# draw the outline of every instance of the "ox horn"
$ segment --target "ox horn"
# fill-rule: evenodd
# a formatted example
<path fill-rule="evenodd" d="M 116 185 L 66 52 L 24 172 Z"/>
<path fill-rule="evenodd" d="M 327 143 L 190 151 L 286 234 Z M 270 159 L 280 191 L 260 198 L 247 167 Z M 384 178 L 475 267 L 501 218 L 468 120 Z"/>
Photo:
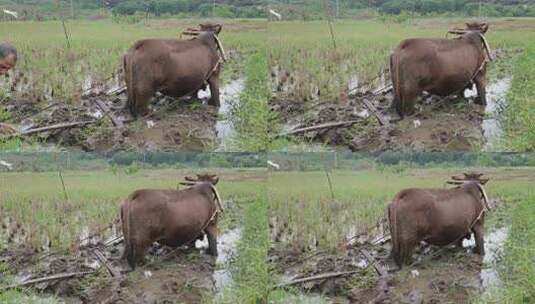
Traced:
<path fill-rule="evenodd" d="M 215 197 L 218 209 L 222 212 L 223 212 L 223 210 L 221 198 L 218 192 L 216 187 L 214 185 L 210 184 L 211 187 L 215 195 Z"/>
<path fill-rule="evenodd" d="M 224 49 L 220 40 L 216 34 L 214 32 L 214 37 L 217 45 L 221 53 L 222 58 L 225 63 L 226 61 L 226 57 Z"/>
<path fill-rule="evenodd" d="M 493 61 L 492 55 L 491 54 L 490 47 L 486 39 L 483 34 L 479 33 L 480 36 L 483 42 L 484 46 L 485 49 L 487 54 L 490 61 Z"/>
<path fill-rule="evenodd" d="M 458 29 L 452 29 L 454 30 L 450 30 L 446 33 L 458 35 L 463 35 L 467 33 L 467 31 L 466 30 Z"/>
<path fill-rule="evenodd" d="M 484 204 L 487 209 L 488 210 L 490 211 L 491 209 L 488 202 L 488 197 L 483 187 L 480 183 L 477 183 L 477 185 L 483 197 Z"/>

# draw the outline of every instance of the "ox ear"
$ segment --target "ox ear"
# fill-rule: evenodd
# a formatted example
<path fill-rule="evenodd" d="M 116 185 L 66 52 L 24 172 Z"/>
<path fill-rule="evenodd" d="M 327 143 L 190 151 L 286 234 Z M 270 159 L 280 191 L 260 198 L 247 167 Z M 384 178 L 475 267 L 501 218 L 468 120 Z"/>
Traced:
<path fill-rule="evenodd" d="M 216 175 L 211 175 L 212 184 L 215 185 L 218 183 L 219 179 L 220 178 Z"/>
<path fill-rule="evenodd" d="M 218 34 L 220 33 L 222 29 L 222 25 L 220 24 L 218 24 L 214 27 L 216 28 L 215 33 Z"/>
<path fill-rule="evenodd" d="M 488 178 L 486 179 L 480 179 L 479 182 L 481 185 L 485 185 L 489 180 Z"/>
<path fill-rule="evenodd" d="M 488 23 L 482 23 L 481 26 L 481 33 L 484 34 L 488 31 L 489 27 Z"/>

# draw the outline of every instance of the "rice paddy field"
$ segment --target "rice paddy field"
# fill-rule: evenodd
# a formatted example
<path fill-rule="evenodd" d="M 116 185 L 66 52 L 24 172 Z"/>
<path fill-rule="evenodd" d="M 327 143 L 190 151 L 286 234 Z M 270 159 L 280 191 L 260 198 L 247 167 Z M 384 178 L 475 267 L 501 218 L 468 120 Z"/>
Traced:
<path fill-rule="evenodd" d="M 262 81 L 258 84 L 258 69 L 266 71 L 265 56 L 266 25 L 264 21 L 251 19 L 215 20 L 170 18 L 129 21 L 121 19 L 87 20 L 67 20 L 66 25 L 66 35 L 60 21 L 32 22 L 0 22 L 0 36 L 17 47 L 19 54 L 17 67 L 0 87 L 0 99 L 2 103 L 0 121 L 13 124 L 22 130 L 54 123 L 97 118 L 99 122 L 71 132 L 37 134 L 3 141 L 2 150 L 22 149 L 47 143 L 70 148 L 98 151 L 147 149 L 147 141 L 159 151 L 185 150 L 190 151 L 251 151 L 266 150 L 267 141 L 250 143 L 249 136 L 242 136 L 239 130 L 247 129 L 249 133 L 266 138 L 267 120 L 251 123 L 268 111 L 266 100 L 254 101 L 247 92 L 265 89 L 265 73 L 260 74 Z M 158 108 L 158 113 L 151 118 L 155 124 L 149 123 L 153 130 L 146 130 L 145 121 L 128 124 L 140 135 L 130 136 L 132 142 L 122 147 L 112 147 L 113 138 L 101 143 L 93 143 L 91 137 L 112 137 L 114 128 L 111 122 L 91 114 L 93 100 L 86 95 L 96 95 L 112 109 L 126 100 L 126 95 L 105 94 L 123 87 L 122 57 L 135 41 L 146 38 L 161 38 L 178 39 L 185 28 L 195 27 L 204 22 L 220 22 L 223 26 L 221 39 L 229 60 L 225 63 L 222 74 L 222 109 L 218 111 L 199 104 L 181 103 Z M 219 121 L 226 121 L 220 127 Z M 175 130 L 171 135 L 168 129 Z"/>
<path fill-rule="evenodd" d="M 396 303 L 418 301 L 438 303 L 526 303 L 533 299 L 534 276 L 533 257 L 534 226 L 530 223 L 535 197 L 533 190 L 535 171 L 532 167 L 500 167 L 440 165 L 427 164 L 425 168 L 408 165 L 396 166 L 379 166 L 362 159 L 352 171 L 343 169 L 270 171 L 268 181 L 269 210 L 271 233 L 270 259 L 280 287 L 270 294 L 270 300 L 274 303 L 367 303 L 380 300 Z M 444 188 L 450 176 L 469 171 L 483 172 L 490 180 L 485 188 L 494 209 L 485 218 L 485 244 L 487 252 L 484 258 L 468 252 L 473 243 L 464 244 L 465 250 L 427 248 L 418 250 L 416 264 L 391 273 L 392 277 L 384 280 L 374 269 L 375 265 L 364 256 L 364 251 L 383 267 L 393 269 L 389 261 L 390 248 L 382 237 L 389 234 L 385 218 L 385 208 L 399 190 L 413 187 Z M 291 284 L 287 282 L 334 273 L 343 275 Z M 353 272 L 344 277 L 343 272 Z M 300 162 L 294 157 L 293 162 Z"/>
<path fill-rule="evenodd" d="M 313 142 L 331 147 L 365 151 L 386 150 L 431 150 L 450 151 L 457 150 L 482 151 L 532 151 L 533 111 L 533 82 L 530 60 L 533 56 L 535 18 L 479 18 L 490 25 L 486 36 L 496 60 L 489 65 L 487 74 L 488 86 L 499 86 L 504 79 L 511 83 L 501 89 L 500 97 L 493 97 L 493 89 L 488 88 L 487 97 L 497 100 L 496 110 L 476 108 L 461 101 L 449 100 L 446 105 L 434 105 L 430 110 L 423 104 L 420 114 L 404 122 L 394 124 L 393 130 L 387 129 L 389 143 L 375 142 L 372 137 L 380 137 L 382 128 L 373 115 L 363 115 L 362 111 L 371 111 L 360 102 L 367 98 L 387 119 L 394 114 L 389 111 L 391 96 L 387 93 L 373 93 L 390 85 L 389 60 L 390 52 L 403 40 L 409 38 L 444 38 L 449 28 L 460 27 L 472 20 L 464 18 L 419 18 L 400 20 L 393 18 L 379 18 L 359 20 L 337 20 L 333 22 L 333 36 L 326 21 L 300 21 L 272 22 L 268 24 L 269 35 L 272 96 L 270 105 L 278 114 L 281 130 L 285 130 L 311 126 L 332 121 L 341 121 L 366 118 L 361 122 L 335 130 L 317 131 L 288 138 L 298 143 Z M 436 131 L 430 135 L 423 131 L 410 131 L 413 141 L 422 142 L 417 146 L 410 146 L 411 142 L 394 130 L 405 132 L 415 128 L 412 123 L 417 118 L 424 128 Z M 484 125 L 491 116 L 499 122 L 499 134 L 493 138 L 492 132 Z M 425 139 L 444 132 L 446 144 Z M 455 133 L 462 133 L 462 143 L 454 142 Z M 458 130 L 447 129 L 445 120 Z M 496 142 L 490 147 L 485 147 L 485 142 Z M 428 103 L 437 102 L 432 99 Z"/>
<path fill-rule="evenodd" d="M 63 157 L 57 170 L 41 169 L 37 172 L 28 167 L 10 173 L 0 172 L 0 208 L 2 216 L 2 228 L 0 238 L 0 303 L 75 303 L 83 301 L 145 303 L 151 299 L 163 300 L 180 298 L 188 303 L 250 303 L 267 296 L 268 267 L 265 259 L 269 243 L 265 181 L 265 170 L 261 168 L 225 169 L 197 166 L 193 168 L 178 164 L 177 167 L 157 168 L 135 164 L 127 166 L 110 166 L 106 160 L 95 158 L 77 169 L 60 169 L 66 163 Z M 200 242 L 195 248 L 181 249 L 170 254 L 162 248 L 149 249 L 148 265 L 130 273 L 120 286 L 113 283 L 117 279 L 101 267 L 91 266 L 92 256 L 89 248 L 105 243 L 109 246 L 100 249 L 111 267 L 121 270 L 119 254 L 123 245 L 113 243 L 114 237 L 121 234 L 118 218 L 120 202 L 133 191 L 141 188 L 176 189 L 184 178 L 200 172 L 219 174 L 220 182 L 217 186 L 223 201 L 225 211 L 218 219 L 219 238 L 219 257 L 213 258 L 201 252 L 207 244 Z M 49 274 L 81 271 L 95 271 L 90 275 L 58 283 L 30 286 L 5 290 L 4 287 L 30 278 L 45 277 Z M 6 157 L 19 166 L 25 165 Z"/>

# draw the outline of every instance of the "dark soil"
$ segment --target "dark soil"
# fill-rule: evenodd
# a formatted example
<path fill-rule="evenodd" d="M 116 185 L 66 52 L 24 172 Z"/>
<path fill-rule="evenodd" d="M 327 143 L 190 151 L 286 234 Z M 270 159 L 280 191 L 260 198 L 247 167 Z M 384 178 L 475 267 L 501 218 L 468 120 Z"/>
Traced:
<path fill-rule="evenodd" d="M 345 103 L 319 103 L 305 111 L 302 103 L 285 100 L 274 99 L 271 104 L 273 110 L 277 111 L 285 124 L 292 127 L 307 127 L 332 122 L 355 120 L 360 120 L 350 127 L 340 127 L 308 132 L 297 136 L 306 141 L 314 141 L 355 151 L 377 152 L 390 150 L 401 151 L 407 150 L 414 151 L 442 151 L 475 150 L 485 142 L 481 126 L 484 116 L 484 107 L 475 104 L 470 100 L 451 98 L 438 102 L 441 98 L 430 96 L 424 97 L 415 115 L 401 120 L 391 107 L 391 103 L 393 98 L 390 92 L 376 95 L 371 92 L 365 92 L 354 95 Z M 385 125 L 381 125 L 375 115 L 361 100 L 368 100 L 389 123 Z"/>
<path fill-rule="evenodd" d="M 11 119 L 9 123 L 23 130 L 69 122 L 82 121 L 96 121 L 83 127 L 66 128 L 43 132 L 33 135 L 30 140 L 48 143 L 90 151 L 100 152 L 127 151 L 175 151 L 180 150 L 201 151 L 210 150 L 217 145 L 217 136 L 215 126 L 217 119 L 217 108 L 203 104 L 200 100 L 178 100 L 162 96 L 156 97 L 152 104 L 151 115 L 134 121 L 124 108 L 127 96 L 123 93 L 119 95 L 101 93 L 83 97 L 78 105 L 63 103 L 48 103 L 17 100 L 12 100 L 3 106 L 10 114 Z M 110 114 L 125 122 L 123 127 L 118 127 L 113 125 Z M 95 102 L 99 101 L 111 111 L 106 114 Z"/>
<path fill-rule="evenodd" d="M 319 280 L 292 285 L 304 293 L 314 293 L 321 294 L 333 303 L 468 303 L 473 297 L 481 292 L 480 272 L 482 267 L 482 257 L 471 252 L 471 248 L 463 248 L 447 247 L 442 249 L 422 243 L 413 256 L 416 264 L 399 270 L 393 263 L 389 256 L 390 250 L 389 238 L 382 233 L 383 229 L 375 229 L 368 233 L 357 234 L 334 254 L 319 250 L 310 252 L 295 252 L 287 248 L 292 247 L 276 241 L 270 253 L 270 259 L 275 266 L 276 272 L 280 274 L 282 283 L 292 280 L 322 274 L 336 272 L 357 271 L 351 275 Z M 388 276 L 381 276 L 372 263 L 388 272 Z M 367 258 L 364 252 L 369 253 L 373 260 Z"/>
<path fill-rule="evenodd" d="M 79 272 L 95 272 L 88 275 L 60 280 L 53 280 L 29 286 L 32 292 L 52 294 L 68 303 L 174 303 L 178 301 L 186 303 L 198 303 L 207 298 L 211 298 L 215 288 L 212 276 L 216 266 L 215 258 L 203 253 L 199 253 L 199 249 L 186 247 L 175 250 L 155 244 L 148 250 L 147 263 L 133 271 L 121 260 L 123 246 L 119 235 L 110 235 L 105 239 L 99 235 L 83 239 L 68 251 L 41 250 L 29 249 L 17 240 L 14 235 L 24 233 L 11 221 L 3 221 L 4 231 L 11 231 L 6 235 L 0 235 L 1 239 L 7 239 L 9 244 L 0 251 L 0 261 L 8 266 L 8 275 L 18 282 L 60 274 Z M 105 258 L 106 264 L 96 257 L 99 252 Z M 0 281 L 2 286 L 8 285 L 0 274 Z M 115 277 L 107 270 L 106 263 L 116 275 Z"/>

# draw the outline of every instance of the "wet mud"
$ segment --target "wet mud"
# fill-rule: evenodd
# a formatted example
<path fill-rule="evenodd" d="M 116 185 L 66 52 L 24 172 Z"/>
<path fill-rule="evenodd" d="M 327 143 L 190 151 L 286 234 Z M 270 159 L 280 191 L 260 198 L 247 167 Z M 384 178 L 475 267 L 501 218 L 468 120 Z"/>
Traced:
<path fill-rule="evenodd" d="M 243 90 L 244 80 L 241 78 L 222 85 L 220 90 L 221 108 L 208 105 L 207 101 L 210 96 L 209 89 L 199 92 L 197 98 L 171 98 L 158 93 L 150 103 L 150 114 L 134 120 L 125 108 L 127 97 L 120 70 L 105 82 L 96 83 L 89 76 L 82 86 L 83 93 L 73 102 L 56 100 L 51 92 L 49 97 L 26 96 L 20 92 L 32 88 L 17 79 L 24 77 L 18 74 L 12 77 L 10 90 L 20 96 L 26 97 L 7 99 L 2 102 L 3 110 L 9 118 L 5 122 L 21 133 L 31 132 L 31 136 L 22 137 L 27 141 L 38 142 L 42 145 L 56 145 L 89 151 L 102 152 L 127 151 L 202 151 L 225 150 L 228 146 L 227 139 L 232 136 L 233 128 L 229 118 L 232 104 L 239 102 L 239 94 Z M 79 123 L 78 125 L 34 132 L 38 128 L 56 126 L 70 123 Z M 0 136 L 8 135 L 2 132 Z"/>
<path fill-rule="evenodd" d="M 276 220 L 271 219 L 273 245 L 269 255 L 279 279 L 278 289 L 291 287 L 310 303 L 323 303 L 316 298 L 321 296 L 329 303 L 467 303 L 494 287 L 500 287 L 498 265 L 503 253 L 502 249 L 509 231 L 507 227 L 494 228 L 485 235 L 486 256 L 482 257 L 471 252 L 475 244 L 474 239 L 464 241 L 463 248 L 453 246 L 439 247 L 422 242 L 413 255 L 413 264 L 400 270 L 390 258 L 391 245 L 387 224 L 384 220 L 371 229 L 358 231 L 349 228 L 345 243 L 339 245 L 335 252 L 330 252 L 316 248 L 307 251 L 295 250 L 284 241 L 284 227 L 275 227 Z M 306 279 L 329 274 L 337 275 L 327 278 L 308 280 Z M 491 206 L 495 206 L 501 202 L 493 200 Z M 298 280 L 306 281 L 294 284 Z"/>

